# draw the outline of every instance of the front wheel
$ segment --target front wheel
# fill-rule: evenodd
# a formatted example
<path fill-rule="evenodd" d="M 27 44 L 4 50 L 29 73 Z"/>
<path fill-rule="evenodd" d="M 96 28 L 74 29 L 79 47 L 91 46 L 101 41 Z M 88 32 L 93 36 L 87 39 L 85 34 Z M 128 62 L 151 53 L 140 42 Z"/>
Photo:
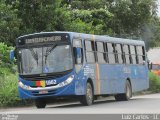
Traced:
<path fill-rule="evenodd" d="M 93 89 L 91 84 L 89 83 L 87 83 L 86 90 L 86 94 L 82 96 L 80 96 L 79 101 L 80 99 L 80 103 L 86 106 L 92 105 L 94 100 L 93 93 Z"/>
<path fill-rule="evenodd" d="M 132 96 L 132 90 L 130 82 L 127 80 L 125 86 L 125 93 L 121 94 L 119 94 L 115 95 L 115 99 L 118 101 L 128 101 Z"/>
<path fill-rule="evenodd" d="M 36 99 L 35 102 L 35 106 L 38 108 L 45 108 L 46 104 L 46 101 L 42 99 Z"/>

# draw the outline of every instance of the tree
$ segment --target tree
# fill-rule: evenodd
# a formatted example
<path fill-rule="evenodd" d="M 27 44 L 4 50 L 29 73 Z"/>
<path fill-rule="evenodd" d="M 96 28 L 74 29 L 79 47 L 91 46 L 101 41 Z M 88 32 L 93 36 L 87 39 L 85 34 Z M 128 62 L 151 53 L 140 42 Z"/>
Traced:
<path fill-rule="evenodd" d="M 110 9 L 114 15 L 113 21 L 112 21 L 110 25 L 112 26 L 116 34 L 118 34 L 120 36 L 124 34 L 129 34 L 127 35 L 132 36 L 134 35 L 138 37 L 140 37 L 143 33 L 142 29 L 144 26 L 144 25 L 149 23 L 152 16 L 151 9 L 155 4 L 154 0 L 118 0 L 114 3 L 116 4 L 110 8 Z"/>
<path fill-rule="evenodd" d="M 8 44 L 9 45 L 16 45 L 14 44 L 15 42 L 15 38 L 19 35 L 20 31 L 19 28 L 21 24 L 21 19 L 18 18 L 17 15 L 18 10 L 17 9 L 13 9 L 12 5 L 7 5 L 3 2 L 1 0 L 0 5 L 0 42 L 3 42 Z"/>

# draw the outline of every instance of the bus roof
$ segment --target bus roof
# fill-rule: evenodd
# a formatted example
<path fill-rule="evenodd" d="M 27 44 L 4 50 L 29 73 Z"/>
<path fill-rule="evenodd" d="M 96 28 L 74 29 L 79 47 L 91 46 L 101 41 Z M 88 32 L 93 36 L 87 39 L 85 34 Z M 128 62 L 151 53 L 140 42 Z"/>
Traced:
<path fill-rule="evenodd" d="M 71 37 L 77 38 L 81 38 L 85 40 L 94 40 L 92 41 L 96 40 L 94 41 L 108 42 L 117 43 L 126 44 L 139 45 L 143 46 L 145 45 L 144 41 L 140 40 L 126 39 L 122 38 L 112 37 L 105 35 L 95 35 L 91 34 L 79 33 L 75 32 L 61 31 L 56 31 L 52 32 L 41 32 L 37 33 L 29 34 L 22 36 L 21 36 L 16 39 L 20 39 L 28 36 L 32 36 L 36 35 L 45 34 L 62 33 L 66 33 L 71 35 Z"/>

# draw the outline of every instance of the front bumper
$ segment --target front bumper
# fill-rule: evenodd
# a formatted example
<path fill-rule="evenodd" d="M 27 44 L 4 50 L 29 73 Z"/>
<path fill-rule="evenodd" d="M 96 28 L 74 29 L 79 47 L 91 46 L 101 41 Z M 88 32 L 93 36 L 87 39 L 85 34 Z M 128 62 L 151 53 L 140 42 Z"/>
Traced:
<path fill-rule="evenodd" d="M 75 95 L 76 94 L 75 91 L 75 83 L 73 82 L 65 86 L 57 88 L 58 87 L 49 87 L 49 89 L 45 88 L 39 88 L 35 90 L 34 89 L 30 90 L 23 89 L 23 88 L 19 86 L 18 89 L 19 93 L 19 97 L 22 99 L 34 99 L 38 98 L 51 97 L 71 95 Z M 51 89 L 52 88 L 54 89 Z"/>

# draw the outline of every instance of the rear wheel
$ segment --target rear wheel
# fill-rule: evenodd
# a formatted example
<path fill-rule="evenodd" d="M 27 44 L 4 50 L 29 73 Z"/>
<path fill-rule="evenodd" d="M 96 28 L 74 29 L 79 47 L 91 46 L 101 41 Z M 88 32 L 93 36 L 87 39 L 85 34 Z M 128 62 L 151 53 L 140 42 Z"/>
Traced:
<path fill-rule="evenodd" d="M 118 101 L 128 101 L 132 96 L 132 90 L 130 82 L 127 80 L 125 86 L 125 93 L 121 94 L 119 94 L 115 95 L 115 99 Z"/>
<path fill-rule="evenodd" d="M 80 96 L 80 99 L 79 99 L 81 103 L 82 104 L 86 106 L 92 105 L 94 100 L 93 94 L 93 90 L 92 86 L 88 81 L 86 88 L 86 94 L 82 96 Z"/>
<path fill-rule="evenodd" d="M 38 108 L 45 108 L 46 104 L 46 101 L 42 99 L 36 99 L 35 102 L 35 106 Z"/>

